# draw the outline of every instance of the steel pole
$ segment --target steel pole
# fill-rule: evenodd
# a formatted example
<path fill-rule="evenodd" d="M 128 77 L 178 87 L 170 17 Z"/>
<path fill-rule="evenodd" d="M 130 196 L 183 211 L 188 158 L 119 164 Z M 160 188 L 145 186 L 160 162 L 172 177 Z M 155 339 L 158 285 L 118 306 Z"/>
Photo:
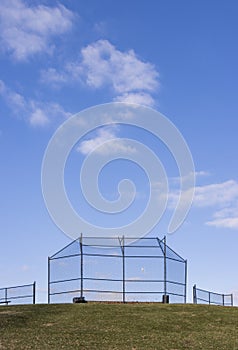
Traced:
<path fill-rule="evenodd" d="M 34 280 L 33 287 L 33 304 L 35 304 L 36 298 L 36 283 Z"/>
<path fill-rule="evenodd" d="M 50 304 L 50 257 L 48 257 L 48 304 Z"/>
<path fill-rule="evenodd" d="M 126 301 L 125 294 L 125 240 L 123 235 L 122 240 L 122 251 L 123 267 L 123 303 L 127 302 Z"/>
<path fill-rule="evenodd" d="M 186 305 L 187 297 L 187 260 L 185 260 L 185 282 L 184 297 L 184 302 Z"/>
<path fill-rule="evenodd" d="M 194 285 L 193 288 L 193 303 L 196 304 L 197 304 L 197 296 L 196 289 L 196 285 Z"/>
<path fill-rule="evenodd" d="M 82 301 L 83 298 L 83 244 L 82 239 L 83 241 L 82 235 L 81 233 L 80 242 L 80 283 L 81 281 L 80 286 L 80 297 Z"/>
<path fill-rule="evenodd" d="M 165 295 L 164 299 L 166 303 L 167 300 L 167 266 L 166 251 L 166 236 L 164 236 L 164 297 Z"/>

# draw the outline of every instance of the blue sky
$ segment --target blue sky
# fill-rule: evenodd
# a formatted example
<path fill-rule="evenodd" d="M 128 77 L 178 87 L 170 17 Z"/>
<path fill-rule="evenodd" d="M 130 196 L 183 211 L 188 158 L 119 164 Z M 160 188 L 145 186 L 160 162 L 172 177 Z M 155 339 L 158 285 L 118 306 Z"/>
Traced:
<path fill-rule="evenodd" d="M 189 294 L 191 299 L 191 287 L 195 282 L 199 287 L 216 291 L 235 293 L 238 305 L 237 255 L 238 239 L 238 178 L 237 174 L 238 124 L 238 70 L 237 25 L 238 5 L 236 1 L 174 1 L 123 1 L 118 2 L 89 0 L 85 1 L 38 1 L 2 0 L 0 6 L 0 57 L 1 63 L 0 88 L 1 198 L 0 287 L 30 282 L 34 280 L 38 281 L 38 301 L 46 302 L 47 258 L 70 241 L 53 223 L 46 210 L 41 190 L 41 164 L 47 144 L 59 125 L 72 115 L 86 108 L 99 104 L 115 101 L 135 102 L 152 107 L 167 116 L 183 134 L 193 155 L 197 176 L 194 204 L 185 222 L 175 234 L 168 236 L 168 244 L 182 256 L 188 259 Z M 112 137 L 133 137 L 159 150 L 160 158 L 167 172 L 171 186 L 171 198 L 176 197 L 178 172 L 171 157 L 163 145 L 156 146 L 153 139 L 134 130 L 110 129 L 98 131 L 86 138 L 71 156 L 66 174 L 66 186 L 76 207 L 81 203 L 78 199 L 80 188 L 77 176 L 82 158 L 92 143 Z M 111 200 L 115 195 L 115 185 L 121 176 L 131 176 L 138 186 L 138 202 L 131 217 L 141 210 L 147 197 L 143 191 L 144 175 L 130 164 L 124 162 L 125 169 L 118 164 L 106 173 L 106 180 L 101 180 L 102 191 Z M 166 232 L 172 211 L 170 206 L 157 228 L 150 234 L 162 237 Z M 101 224 L 107 218 L 97 218 Z M 125 214 L 120 220 L 128 220 Z M 86 208 L 83 215 L 89 215 Z"/>

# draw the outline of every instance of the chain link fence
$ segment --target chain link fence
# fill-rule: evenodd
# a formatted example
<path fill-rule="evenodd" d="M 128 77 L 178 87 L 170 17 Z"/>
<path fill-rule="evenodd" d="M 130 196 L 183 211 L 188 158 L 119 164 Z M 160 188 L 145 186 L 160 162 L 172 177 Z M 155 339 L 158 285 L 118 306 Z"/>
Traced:
<path fill-rule="evenodd" d="M 52 256 L 48 258 L 48 303 L 59 303 L 72 302 L 73 298 L 77 298 L 82 301 L 141 302 L 157 302 L 155 301 L 186 303 L 187 274 L 187 261 L 166 245 L 166 239 L 152 238 L 143 238 L 132 243 L 130 245 L 126 237 L 116 238 L 96 238 L 97 244 L 92 243 L 96 240 L 93 238 L 81 237 L 77 239 Z"/>
<path fill-rule="evenodd" d="M 10 287 L 0 288 L 0 304 L 7 305 L 11 303 L 12 304 L 35 304 L 36 298 L 36 281 L 31 284 Z"/>
<path fill-rule="evenodd" d="M 222 294 L 216 293 L 201 289 L 197 288 L 195 284 L 193 287 L 193 300 L 194 304 L 208 304 L 228 306 L 233 306 L 233 294 Z"/>

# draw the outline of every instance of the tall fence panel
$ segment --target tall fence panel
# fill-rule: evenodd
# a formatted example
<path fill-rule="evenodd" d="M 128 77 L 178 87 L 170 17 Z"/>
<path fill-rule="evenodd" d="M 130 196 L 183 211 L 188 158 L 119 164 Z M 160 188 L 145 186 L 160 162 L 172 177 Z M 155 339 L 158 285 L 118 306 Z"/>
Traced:
<path fill-rule="evenodd" d="M 193 287 L 193 300 L 194 304 L 207 304 L 212 305 L 210 304 L 216 305 L 229 306 L 233 306 L 233 294 L 221 294 L 201 289 L 197 288 L 195 284 Z"/>
<path fill-rule="evenodd" d="M 155 301 L 186 302 L 186 294 L 187 262 L 166 245 L 166 239 L 150 238 L 143 238 L 130 244 L 126 237 L 108 239 L 108 244 L 106 238 L 97 238 L 97 245 L 93 244 L 95 238 L 81 237 L 74 241 L 64 248 L 52 256 L 48 258 L 48 302 L 72 302 L 73 297 L 94 301 L 134 302 Z"/>
<path fill-rule="evenodd" d="M 36 298 L 36 281 L 31 284 L 17 286 L 0 288 L 0 304 L 35 304 Z"/>

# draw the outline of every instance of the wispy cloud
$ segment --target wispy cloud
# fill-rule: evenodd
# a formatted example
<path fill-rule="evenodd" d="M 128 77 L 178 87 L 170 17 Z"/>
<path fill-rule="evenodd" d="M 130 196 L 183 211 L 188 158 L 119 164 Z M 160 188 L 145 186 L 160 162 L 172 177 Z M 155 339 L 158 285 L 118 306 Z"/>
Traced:
<path fill-rule="evenodd" d="M 51 53 L 54 48 L 52 42 L 52 38 L 60 35 L 68 31 L 71 27 L 74 16 L 73 13 L 60 4 L 55 7 L 50 7 L 42 5 L 28 5 L 22 0 L 1 0 L 0 5 L 0 37 L 2 50 L 9 52 L 17 60 L 24 60 L 37 53 Z"/>
<path fill-rule="evenodd" d="M 119 102 L 131 103 L 140 104 L 146 106 L 150 106 L 150 107 L 154 106 L 155 102 L 153 98 L 150 94 L 143 92 L 136 92 L 130 93 L 131 92 L 118 96 L 115 99 L 114 97 L 114 101 Z"/>
<path fill-rule="evenodd" d="M 38 101 L 31 99 L 26 99 L 20 94 L 7 87 L 4 82 L 0 79 L 0 94 L 7 104 L 13 113 L 13 114 L 29 123 L 32 126 L 38 126 L 42 127 L 50 123 L 55 120 L 63 120 L 69 117 L 71 113 L 65 111 L 62 106 L 56 103 L 46 103 Z"/>
<path fill-rule="evenodd" d="M 28 120 L 31 125 L 37 127 L 42 127 L 50 123 L 54 122 L 63 121 L 70 117 L 72 114 L 69 112 L 65 111 L 63 107 L 57 103 L 51 102 L 46 103 L 42 102 L 34 101 L 30 101 L 30 108 L 28 112 Z"/>
<path fill-rule="evenodd" d="M 207 226 L 222 227 L 227 228 L 238 229 L 238 196 L 236 199 L 236 203 L 234 203 L 229 207 L 224 208 L 215 212 L 212 219 L 211 220 L 206 222 Z"/>
<path fill-rule="evenodd" d="M 150 62 L 145 62 L 138 58 L 133 50 L 123 52 L 118 49 L 107 40 L 99 40 L 81 49 L 79 61 L 70 62 L 65 65 L 64 69 L 60 72 L 53 68 L 42 72 L 42 81 L 49 83 L 55 86 L 59 84 L 68 83 L 78 81 L 85 84 L 91 88 L 96 89 L 109 88 L 113 94 L 116 101 L 124 101 L 132 103 L 141 103 L 147 105 L 153 106 L 155 102 L 152 95 L 159 89 L 159 75 L 155 67 Z"/>
<path fill-rule="evenodd" d="M 41 82 L 50 83 L 50 85 L 54 88 L 61 87 L 62 84 L 67 83 L 68 83 L 69 77 L 66 73 L 65 71 L 60 72 L 58 71 L 54 68 L 50 68 L 46 70 L 43 70 L 41 73 Z"/>
<path fill-rule="evenodd" d="M 209 226 L 221 227 L 225 228 L 238 229 L 238 216 L 237 218 L 238 212 L 238 207 L 237 210 L 236 217 L 226 217 L 219 219 L 218 219 L 214 217 L 213 220 L 207 222 L 206 224 Z"/>
<path fill-rule="evenodd" d="M 195 174 L 194 173 L 196 179 L 207 177 L 211 175 L 210 172 L 206 171 L 196 171 Z M 179 176 L 175 176 L 177 177 L 172 177 L 169 179 L 172 186 L 173 185 L 179 185 L 181 181 L 181 177 Z M 190 179 L 191 174 L 188 174 L 187 178 L 183 178 L 184 182 L 185 181 L 188 179 Z"/>
<path fill-rule="evenodd" d="M 238 182 L 234 180 L 230 180 L 220 183 L 215 183 L 202 186 L 197 186 L 195 189 L 195 194 L 193 204 L 195 208 L 209 208 L 213 211 L 212 218 L 206 221 L 206 225 L 217 227 L 229 228 L 238 229 Z M 172 189 L 172 190 L 169 196 L 169 206 L 172 210 L 176 206 L 180 193 L 179 189 Z"/>
<path fill-rule="evenodd" d="M 228 206 L 237 201 L 238 199 L 238 183 L 233 180 L 229 180 L 222 183 L 218 183 L 201 186 L 196 187 L 194 204 L 199 207 L 220 206 Z"/>
<path fill-rule="evenodd" d="M 137 151 L 129 145 L 127 145 L 126 140 L 120 139 L 116 134 L 118 127 L 105 127 L 98 130 L 96 137 L 83 141 L 80 144 L 77 148 L 77 151 L 84 155 L 86 155 L 93 151 L 100 155 L 114 154 L 118 152 L 122 153 L 127 154 L 135 153 Z M 108 143 L 111 139 L 113 142 Z"/>
<path fill-rule="evenodd" d="M 105 36 L 108 32 L 107 23 L 104 21 L 99 21 L 94 24 L 93 29 L 99 36 L 100 34 L 100 37 Z"/>
<path fill-rule="evenodd" d="M 20 94 L 8 88 L 2 80 L 0 80 L 0 95 L 4 98 L 7 103 L 12 109 L 15 113 L 18 109 L 20 110 L 25 108 L 26 103 L 24 97 Z"/>
<path fill-rule="evenodd" d="M 30 115 L 29 120 L 30 124 L 34 126 L 44 126 L 49 123 L 49 119 L 47 115 L 43 109 L 37 107 L 33 109 Z"/>

